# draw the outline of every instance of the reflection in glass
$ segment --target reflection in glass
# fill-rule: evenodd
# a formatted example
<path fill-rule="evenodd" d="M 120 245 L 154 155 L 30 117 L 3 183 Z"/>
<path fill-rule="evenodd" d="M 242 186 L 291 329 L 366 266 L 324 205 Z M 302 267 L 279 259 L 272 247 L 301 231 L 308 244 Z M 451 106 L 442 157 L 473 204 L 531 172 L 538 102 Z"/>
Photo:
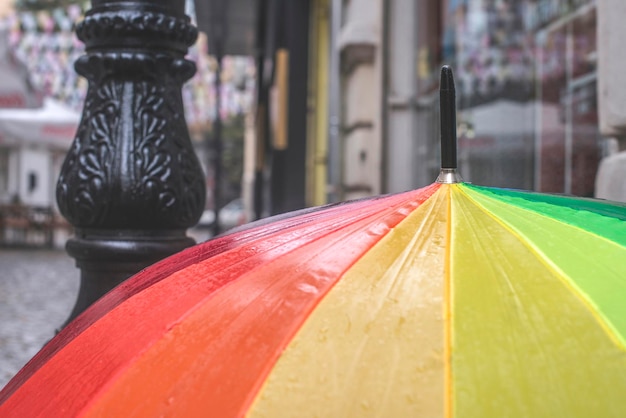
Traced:
<path fill-rule="evenodd" d="M 562 1 L 450 0 L 442 4 L 441 63 L 452 64 L 456 72 L 459 115 L 459 170 L 467 180 L 481 184 L 589 196 L 593 196 L 594 180 L 601 154 L 601 140 L 598 130 L 596 92 L 596 9 L 594 0 Z"/>

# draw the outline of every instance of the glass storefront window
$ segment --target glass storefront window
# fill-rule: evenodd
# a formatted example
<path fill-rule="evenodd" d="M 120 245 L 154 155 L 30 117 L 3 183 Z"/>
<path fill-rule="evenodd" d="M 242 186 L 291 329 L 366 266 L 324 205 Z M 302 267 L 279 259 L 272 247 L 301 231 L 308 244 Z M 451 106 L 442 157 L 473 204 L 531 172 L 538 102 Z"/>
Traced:
<path fill-rule="evenodd" d="M 601 138 L 598 129 L 596 90 L 596 6 L 593 0 L 449 0 L 442 3 L 443 30 L 440 36 L 442 63 L 453 65 L 457 80 L 459 151 L 459 166 L 464 179 L 480 184 L 588 196 L 593 196 L 595 176 L 601 156 Z"/>
<path fill-rule="evenodd" d="M 538 100 L 540 121 L 536 135 L 538 148 L 538 165 L 536 187 L 543 191 L 568 193 L 585 196 L 592 196 L 595 176 L 601 155 L 600 138 L 598 127 L 596 91 L 596 15 L 595 8 L 586 6 L 537 31 L 536 35 Z"/>

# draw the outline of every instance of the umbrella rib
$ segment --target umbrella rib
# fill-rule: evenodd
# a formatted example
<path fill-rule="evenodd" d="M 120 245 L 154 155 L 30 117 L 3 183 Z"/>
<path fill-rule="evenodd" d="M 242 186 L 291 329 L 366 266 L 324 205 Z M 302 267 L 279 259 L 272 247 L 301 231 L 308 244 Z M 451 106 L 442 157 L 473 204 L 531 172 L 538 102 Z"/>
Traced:
<path fill-rule="evenodd" d="M 621 370 L 623 352 L 605 333 L 587 307 L 578 300 L 578 296 L 562 283 L 560 279 L 508 228 L 485 212 L 492 207 L 478 204 L 453 189 L 454 254 L 457 259 L 453 269 L 455 290 L 454 359 L 455 393 L 454 404 L 459 413 L 476 410 L 475 416 L 501 416 L 502 406 L 516 412 L 516 416 L 553 416 L 559 413 L 548 413 L 544 407 L 558 409 L 568 403 L 573 412 L 585 404 L 584 396 L 596 389 L 602 400 L 604 390 L 618 396 L 623 387 L 623 373 L 614 370 Z M 557 388 L 562 379 L 572 383 L 567 390 L 556 389 L 554 399 L 550 391 Z M 510 280 L 516 291 L 516 295 L 511 294 L 506 279 Z M 498 401 L 492 401 L 489 395 L 499 392 Z M 520 297 L 523 305 L 517 307 L 516 296 Z M 604 357 L 594 366 L 598 354 Z M 589 413 L 574 414 L 567 415 L 591 416 Z M 587 360 L 576 366 L 576 360 Z M 494 209 L 493 216 L 502 215 Z M 611 384 L 603 383 L 613 378 Z M 545 403 L 547 395 L 551 401 Z"/>
<path fill-rule="evenodd" d="M 549 259 L 545 255 L 529 244 L 530 240 L 524 237 L 527 236 L 513 225 L 496 216 L 488 210 L 477 200 L 462 188 L 459 188 L 460 192 L 468 199 L 474 203 L 477 207 L 496 222 L 501 225 L 512 234 L 531 252 L 567 287 L 571 290 L 574 295 L 584 304 L 613 343 L 622 350 L 626 352 L 626 342 L 620 333 L 615 328 L 611 320 L 605 316 L 593 302 L 583 295 L 586 294 L 572 278 Z M 589 232 L 578 227 L 532 210 L 515 206 L 518 209 L 531 212 L 555 222 L 574 228 L 584 233 L 589 233 Z M 499 201 L 487 196 L 481 196 L 486 199 L 504 204 L 511 207 L 511 203 Z M 618 243 L 604 239 L 609 243 L 621 247 Z M 604 238 L 596 234 L 591 233 L 590 234 L 602 239 Z"/>
<path fill-rule="evenodd" d="M 413 236 L 406 246 L 406 250 L 401 255 L 400 263 L 397 270 L 403 270 L 412 260 L 412 254 L 411 254 L 418 245 L 420 240 L 423 240 L 423 236 L 422 232 L 428 222 L 432 222 L 433 216 L 430 215 L 437 209 L 434 205 L 428 208 L 428 214 L 425 221 L 421 223 L 419 229 L 415 232 Z M 397 284 L 396 280 L 393 280 L 388 288 L 384 289 L 385 294 L 390 294 L 396 285 Z M 382 304 L 383 300 L 381 302 L 378 306 L 371 308 L 371 311 L 378 312 Z M 400 227 L 399 223 L 396 227 Z"/>
<path fill-rule="evenodd" d="M 495 276 L 503 278 L 504 284 L 509 290 L 513 300 L 518 309 L 516 311 L 527 319 L 529 318 L 525 309 L 523 309 L 523 304 L 520 299 L 518 292 L 507 274 L 505 274 L 502 267 L 498 268 L 493 263 L 488 266 L 490 272 Z M 499 260 L 505 260 L 507 253 L 500 248 L 494 249 L 499 252 L 495 254 L 486 247 L 483 240 L 478 240 L 476 244 L 482 254 L 487 255 Z M 477 228 L 475 224 L 467 216 L 465 222 L 470 227 L 476 237 L 490 232 Z M 524 241 L 521 237 L 501 222 L 497 222 L 516 237 L 525 247 L 530 249 L 533 254 L 537 255 L 536 251 L 532 251 L 532 248 L 526 245 Z M 474 205 L 493 219 L 499 220 L 493 216 L 474 200 L 470 200 Z M 530 333 L 528 337 L 532 338 L 536 346 L 539 346 L 539 341 L 534 338 L 534 334 Z M 490 236 L 493 240 L 496 237 Z"/>
<path fill-rule="evenodd" d="M 378 224 L 381 218 L 392 216 L 395 213 L 402 211 L 402 209 L 407 207 L 407 201 L 405 200 L 391 207 L 382 215 L 379 213 L 370 215 L 364 219 L 371 218 L 364 230 L 369 229 Z M 330 292 L 337 282 L 364 254 L 361 254 L 358 258 L 354 259 L 352 263 L 340 274 L 338 275 L 338 279 L 335 283 L 328 287 L 322 296 L 316 300 L 314 304 L 308 307 L 308 312 L 303 318 L 303 322 L 305 322 L 317 305 L 323 301 L 326 295 Z M 256 387 L 251 389 L 249 398 L 243 404 L 248 406 L 245 409 L 252 405 L 261 390 L 261 384 L 257 384 Z M 355 231 L 344 231 L 340 236 L 335 238 L 333 242 L 328 243 L 324 248 L 331 248 L 348 236 L 353 235 Z M 298 327 L 294 327 L 291 337 L 285 339 L 281 344 L 283 350 L 293 338 L 293 335 L 297 334 L 301 327 L 301 323 Z M 388 235 L 396 226 L 392 226 L 381 238 Z M 270 374 L 272 368 L 269 368 L 262 374 L 266 376 Z M 274 282 L 265 290 L 268 290 L 278 285 Z M 316 257 L 318 253 L 311 255 L 307 261 Z M 257 299 L 262 298 L 264 294 L 258 294 Z M 411 209 L 415 210 L 421 206 L 421 204 Z M 275 364 L 279 358 L 275 358 L 272 364 Z M 355 359 L 359 354 L 355 353 Z M 240 315 L 244 313 L 241 311 Z"/>
<path fill-rule="evenodd" d="M 513 189 L 502 189 L 470 184 L 466 184 L 466 187 L 495 195 L 500 199 L 519 199 L 531 204 L 540 203 L 558 207 L 562 207 L 566 206 L 579 211 L 589 212 L 595 215 L 622 220 L 626 220 L 626 203 L 620 202 L 605 201 L 601 200 L 581 197 L 556 194 L 542 193 L 530 191 Z"/>
<path fill-rule="evenodd" d="M 409 199 L 410 202 L 401 199 L 397 201 L 393 200 L 393 206 L 384 208 L 384 215 L 374 212 L 374 213 L 363 211 L 357 216 L 345 219 L 345 225 L 343 225 L 340 231 L 336 231 L 338 235 L 345 236 L 350 234 L 350 230 L 354 231 L 354 227 L 358 227 L 357 222 L 358 219 L 367 223 L 369 226 L 368 230 L 370 230 L 369 235 L 374 234 L 384 236 L 389 231 L 383 231 L 375 226 L 379 224 L 381 216 L 394 216 L 399 219 L 405 210 L 413 210 L 417 207 L 420 207 L 414 201 L 414 199 Z M 246 278 L 242 276 L 234 282 L 229 283 L 218 290 L 218 292 L 226 290 L 226 288 Z M 250 393 L 251 397 L 246 403 L 252 402 L 254 398 L 254 394 L 258 392 L 259 387 L 251 389 Z M 247 272 L 247 276 L 252 278 L 257 270 L 256 268 Z M 217 293 L 211 293 L 204 300 L 215 297 Z M 329 228 L 322 228 L 321 234 L 326 236 L 330 233 L 322 233 Z M 318 253 L 317 251 L 310 253 L 310 257 L 315 257 Z M 271 260 L 274 262 L 279 258 L 285 257 L 282 255 Z M 332 241 L 339 241 L 340 237 L 335 237 Z M 244 309 L 238 316 L 245 315 Z M 282 342 L 279 346 L 284 347 L 286 343 Z M 273 287 L 271 286 L 262 292 L 265 292 Z M 187 315 L 191 315 L 192 311 L 187 311 Z M 255 299 L 263 298 L 262 294 Z M 306 246 L 300 248 L 300 250 L 305 250 Z M 389 227 L 394 227 L 390 223 Z M 315 305 L 312 305 L 311 309 L 313 309 Z M 289 341 L 288 337 L 285 341 Z"/>
<path fill-rule="evenodd" d="M 500 202 L 511 205 L 522 210 L 534 213 L 543 218 L 548 219 L 578 230 L 586 234 L 589 234 L 616 246 L 622 247 L 626 247 L 625 243 L 609 238 L 592 230 L 585 228 L 576 222 L 566 220 L 566 217 L 561 218 L 550 215 L 549 212 L 542 212 L 537 209 L 543 207 L 550 208 L 558 208 L 562 210 L 568 209 L 574 212 L 584 212 L 591 215 L 620 222 L 625 222 L 622 218 L 592 211 L 593 210 L 575 208 L 544 201 L 534 201 L 522 196 L 507 196 L 504 198 L 496 193 L 490 188 L 468 184 L 463 185 L 473 192 L 479 193 L 485 198 L 495 202 Z M 517 204 L 516 200 L 533 203 L 536 208 L 533 208 Z M 469 194 L 464 191 L 464 194 L 469 197 Z M 519 192 L 520 194 L 526 192 Z"/>
<path fill-rule="evenodd" d="M 444 299 L 443 306 L 444 310 L 443 315 L 445 325 L 444 332 L 444 406 L 444 417 L 451 418 L 453 410 L 452 399 L 452 298 L 451 273 L 451 243 L 452 227 L 451 214 L 452 210 L 451 193 L 451 187 L 446 187 L 447 203 L 446 247 L 444 265 Z"/>
<path fill-rule="evenodd" d="M 407 262 L 407 252 L 431 261 L 433 257 L 441 261 L 431 263 L 443 267 L 444 243 L 437 241 L 441 256 L 434 256 L 431 252 L 428 230 L 438 230 L 438 237 L 445 237 L 445 191 L 441 190 L 426 203 L 408 214 L 382 239 L 372 246 L 370 250 L 350 268 L 319 303 L 312 315 L 306 320 L 292 341 L 314 335 L 318 336 L 320 330 L 328 330 L 323 319 L 332 320 L 336 307 L 342 304 L 346 296 L 364 291 L 371 295 L 367 304 L 346 302 L 351 308 L 342 305 L 341 313 L 346 313 L 348 328 L 342 326 L 339 335 L 350 341 L 342 340 L 351 353 L 342 360 L 342 372 L 337 380 L 328 378 L 325 391 L 337 393 L 342 385 L 351 382 L 350 388 L 363 384 L 357 370 L 369 369 L 366 358 L 372 354 L 372 347 L 379 346 L 384 339 L 378 334 L 382 329 L 389 330 L 389 324 L 383 320 L 392 312 L 402 316 L 399 323 L 392 321 L 393 326 L 419 325 L 422 316 L 399 308 L 402 304 L 400 300 L 415 302 L 426 297 L 420 290 L 421 280 L 433 280 L 439 284 L 439 273 L 435 279 L 425 270 L 415 271 L 421 265 Z M 401 352 L 390 351 L 385 353 L 385 366 L 380 369 L 385 378 L 398 384 L 392 376 L 402 369 L 397 361 Z M 284 371 L 293 369 L 293 359 L 299 358 L 307 351 L 298 343 L 284 351 L 288 354 L 277 362 L 278 368 Z M 377 406 L 384 405 L 387 399 L 397 399 L 397 393 L 390 393 L 392 384 L 379 386 Z M 342 403 L 338 398 L 335 413 L 343 416 L 348 413 L 351 402 Z M 406 343 L 407 356 L 416 356 L 422 347 Z M 441 306 L 441 285 L 436 285 L 432 291 L 438 301 L 432 303 Z M 439 397 L 435 402 L 430 398 L 428 403 L 436 404 L 439 411 L 443 410 L 443 398 Z M 336 357 L 325 358 L 332 370 Z M 430 359 L 431 351 L 424 349 L 421 355 Z M 442 338 L 430 343 L 442 348 Z M 335 347 L 328 354 L 337 352 L 348 353 Z M 439 393 L 443 394 L 443 385 L 437 385 Z M 439 309 L 432 317 L 441 318 Z M 437 219 L 433 219 L 433 206 L 437 207 L 435 214 Z M 438 379 L 443 377 L 440 370 L 432 372 L 439 374 Z M 405 328 L 415 332 L 421 328 Z M 414 338 L 423 337 L 418 332 Z M 438 332 L 442 328 L 434 326 Z M 358 334 L 358 339 L 350 339 Z M 399 276 L 405 277 L 400 281 Z"/>

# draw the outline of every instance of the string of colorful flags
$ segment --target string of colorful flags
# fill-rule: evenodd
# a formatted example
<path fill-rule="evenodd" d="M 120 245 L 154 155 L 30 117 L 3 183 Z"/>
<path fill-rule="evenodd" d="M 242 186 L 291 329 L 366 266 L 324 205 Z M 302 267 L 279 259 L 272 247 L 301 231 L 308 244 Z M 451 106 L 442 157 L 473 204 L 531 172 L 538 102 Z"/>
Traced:
<path fill-rule="evenodd" d="M 34 12 L 14 11 L 0 20 L 0 24 L 7 32 L 9 47 L 13 58 L 21 62 L 27 67 L 31 84 L 44 96 L 52 97 L 77 110 L 82 108 L 88 85 L 87 80 L 77 74 L 72 64 L 84 53 L 84 45 L 76 37 L 73 31 L 75 23 L 80 20 L 85 11 L 80 5 L 73 4 L 65 8 Z M 183 86 L 183 97 L 187 122 L 191 125 L 209 125 L 217 116 L 215 105 L 215 60 L 208 55 L 206 37 L 201 34 L 196 43 L 190 48 L 187 58 L 195 62 L 197 66 L 197 74 Z M 224 119 L 247 112 L 252 102 L 254 85 L 254 60 L 250 57 L 225 57 L 222 63 L 221 115 Z"/>

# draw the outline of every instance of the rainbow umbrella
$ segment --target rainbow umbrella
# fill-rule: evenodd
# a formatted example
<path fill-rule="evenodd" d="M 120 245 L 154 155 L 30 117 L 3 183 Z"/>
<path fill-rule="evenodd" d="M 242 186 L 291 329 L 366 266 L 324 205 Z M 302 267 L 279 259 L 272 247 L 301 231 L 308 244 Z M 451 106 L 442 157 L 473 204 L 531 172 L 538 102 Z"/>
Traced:
<path fill-rule="evenodd" d="M 102 416 L 259 417 L 623 417 L 626 406 L 626 206 L 602 201 L 490 188 L 461 183 L 455 168 L 454 129 L 443 130 L 443 169 L 437 183 L 419 190 L 309 210 L 252 225 L 187 250 L 146 269 L 107 294 L 54 338 L 0 393 L 0 417 Z M 454 127 L 453 90 L 450 70 L 443 68 L 442 122 Z"/>

